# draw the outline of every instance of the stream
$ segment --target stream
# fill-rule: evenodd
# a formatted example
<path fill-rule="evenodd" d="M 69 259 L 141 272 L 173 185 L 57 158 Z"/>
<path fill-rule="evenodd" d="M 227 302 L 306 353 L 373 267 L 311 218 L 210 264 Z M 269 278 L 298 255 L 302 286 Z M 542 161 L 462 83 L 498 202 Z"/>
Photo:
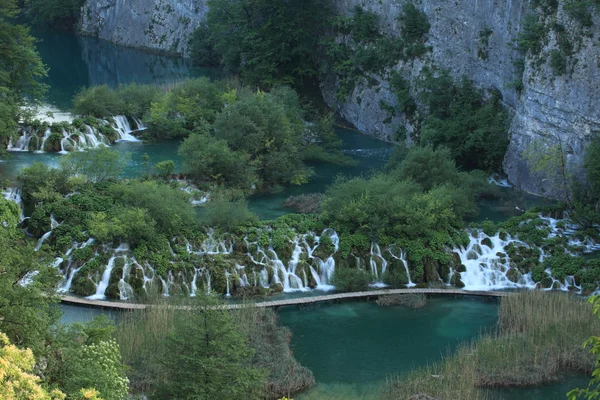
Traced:
<path fill-rule="evenodd" d="M 493 301 L 465 297 L 456 299 L 433 297 L 423 309 L 413 310 L 398 307 L 382 308 L 371 302 L 351 302 L 339 304 L 323 304 L 305 308 L 289 307 L 279 310 L 280 321 L 293 332 L 292 346 L 297 359 L 314 372 L 317 386 L 296 398 L 301 400 L 320 399 L 373 399 L 385 379 L 437 360 L 448 351 L 452 351 L 461 343 L 474 339 L 481 331 L 492 328 L 497 318 L 497 304 Z M 78 37 L 68 32 L 52 32 L 35 28 L 31 32 L 41 40 L 37 47 L 50 72 L 46 81 L 50 86 L 46 101 L 53 109 L 68 110 L 74 95 L 82 87 L 101 84 L 114 85 L 133 82 L 167 84 L 190 77 L 205 76 L 216 78 L 220 76 L 219 71 L 208 69 L 194 69 L 184 60 L 149 54 L 137 50 L 121 47 L 99 39 Z M 290 212 L 283 204 L 287 197 L 306 193 L 323 192 L 338 174 L 359 176 L 382 167 L 393 151 L 393 146 L 348 129 L 336 128 L 336 132 L 344 142 L 344 152 L 356 159 L 358 165 L 350 167 L 313 166 L 315 174 L 307 185 L 289 186 L 279 193 L 253 196 L 249 207 L 263 219 L 272 219 Z M 180 171 L 181 161 L 177 154 L 179 143 L 173 140 L 154 143 L 128 142 L 116 143 L 113 147 L 123 153 L 130 153 L 131 157 L 123 177 L 130 178 L 142 175 L 145 171 L 141 156 L 148 153 L 152 164 L 173 159 Z M 561 383 L 538 388 L 494 391 L 494 400 L 564 398 L 564 392 L 587 383 L 587 377 L 571 375 Z M 503 220 L 515 212 L 515 207 L 524 208 L 546 202 L 542 199 L 506 188 L 507 198 L 502 201 L 484 202 L 479 219 Z M 35 162 L 58 165 L 60 154 L 16 152 L 0 161 L 0 181 L 15 178 L 21 169 Z M 118 312 L 62 305 L 64 323 L 85 322 L 102 312 L 118 321 Z"/>

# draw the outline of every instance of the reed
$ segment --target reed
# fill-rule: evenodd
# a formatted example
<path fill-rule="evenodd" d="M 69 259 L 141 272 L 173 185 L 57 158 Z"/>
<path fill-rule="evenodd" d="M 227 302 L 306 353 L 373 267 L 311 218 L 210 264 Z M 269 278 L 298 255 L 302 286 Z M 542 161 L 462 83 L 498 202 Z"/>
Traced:
<path fill-rule="evenodd" d="M 376 302 L 380 306 L 402 306 L 407 307 L 413 309 L 418 309 L 423 307 L 426 305 L 427 301 L 426 295 L 421 293 L 412 293 L 410 294 L 398 294 L 386 295 L 380 296 Z"/>
<path fill-rule="evenodd" d="M 476 400 L 489 398 L 488 389 L 498 387 L 534 386 L 557 381 L 564 372 L 573 371 L 591 372 L 594 366 L 594 359 L 581 345 L 589 336 L 596 335 L 600 329 L 600 321 L 592 313 L 592 306 L 583 299 L 570 294 L 538 291 L 530 291 L 503 298 L 500 303 L 497 330 L 482 335 L 478 340 L 462 345 L 453 355 L 449 355 L 439 362 L 420 369 L 406 375 L 389 379 L 383 398 L 408 399 L 417 394 L 427 395 L 437 399 L 453 399 Z"/>

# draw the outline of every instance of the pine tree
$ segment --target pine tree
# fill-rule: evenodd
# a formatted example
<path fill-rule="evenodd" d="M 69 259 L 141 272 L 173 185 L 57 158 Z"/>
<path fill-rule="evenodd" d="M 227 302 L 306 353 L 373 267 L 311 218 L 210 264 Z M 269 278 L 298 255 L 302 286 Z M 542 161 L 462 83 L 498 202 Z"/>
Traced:
<path fill-rule="evenodd" d="M 250 363 L 254 352 L 248 345 L 246 337 L 235 325 L 229 311 L 218 307 L 218 301 L 208 297 L 200 297 L 194 304 L 191 311 L 176 311 L 174 327 L 167 340 L 167 356 L 163 361 L 165 377 L 157 386 L 158 398 L 220 400 L 241 398 L 246 399 L 262 399 L 267 372 L 252 367 Z"/>

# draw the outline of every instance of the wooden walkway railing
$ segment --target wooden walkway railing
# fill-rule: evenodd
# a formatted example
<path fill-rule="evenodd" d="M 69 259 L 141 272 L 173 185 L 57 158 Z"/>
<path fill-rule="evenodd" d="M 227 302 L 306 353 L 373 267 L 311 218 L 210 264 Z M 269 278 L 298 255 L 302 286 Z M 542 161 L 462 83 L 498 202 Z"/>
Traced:
<path fill-rule="evenodd" d="M 394 289 L 392 290 L 379 290 L 358 292 L 340 293 L 326 295 L 267 301 L 260 301 L 241 304 L 226 304 L 225 307 L 229 309 L 238 309 L 244 307 L 261 307 L 266 308 L 299 305 L 304 305 L 331 301 L 378 297 L 383 295 L 398 294 L 425 294 L 448 295 L 461 295 L 491 297 L 503 297 L 511 295 L 511 292 L 491 291 L 469 291 L 457 289 Z M 117 310 L 134 310 L 145 309 L 149 305 L 136 303 L 122 302 L 99 300 L 92 300 L 71 296 L 62 296 L 61 301 L 66 304 L 110 309 Z"/>

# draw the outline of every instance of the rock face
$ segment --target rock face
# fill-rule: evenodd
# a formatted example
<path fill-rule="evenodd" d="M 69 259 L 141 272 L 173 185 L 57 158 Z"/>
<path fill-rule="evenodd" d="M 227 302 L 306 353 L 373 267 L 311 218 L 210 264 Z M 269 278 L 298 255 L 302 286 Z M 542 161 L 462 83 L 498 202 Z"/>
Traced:
<path fill-rule="evenodd" d="M 188 49 L 188 41 L 192 33 L 200 22 L 204 20 L 207 13 L 206 0 L 87 0 L 82 9 L 82 13 L 80 30 L 83 34 L 95 36 L 119 44 L 137 48 L 186 56 Z"/>
<path fill-rule="evenodd" d="M 581 26 L 564 12 L 561 0 L 557 11 L 545 19 L 546 25 L 561 24 L 575 41 L 574 52 L 568 59 L 566 73 L 556 77 L 550 66 L 550 53 L 558 47 L 556 33 L 549 28 L 540 57 L 527 57 L 524 71 L 520 71 L 513 64 L 520 56 L 515 49 L 515 41 L 523 25 L 525 16 L 534 12 L 528 0 L 467 0 L 455 1 L 424 0 L 413 3 L 427 15 L 431 27 L 427 44 L 433 50 L 423 58 L 396 65 L 394 69 L 400 71 L 405 79 L 412 81 L 419 76 L 424 66 L 434 65 L 449 69 L 456 79 L 464 75 L 473 80 L 479 87 L 499 90 L 507 107 L 512 111 L 511 139 L 504 163 L 504 167 L 509 179 L 516 187 L 532 193 L 558 198 L 565 194 L 556 182 L 556 172 L 534 172 L 522 153 L 533 143 L 542 144 L 545 148 L 562 146 L 568 173 L 579 177 L 583 176 L 582 164 L 586 147 L 595 133 L 600 132 L 600 104 L 598 100 L 600 85 L 600 50 L 597 44 L 599 35 L 597 16 L 594 16 L 594 25 L 582 34 Z M 389 113 L 379 107 L 381 100 L 394 106 L 395 100 L 385 79 L 373 75 L 379 86 L 364 82 L 356 87 L 354 93 L 341 103 L 335 96 L 337 80 L 332 76 L 323 84 L 323 93 L 327 103 L 363 132 L 381 139 L 394 141 L 399 126 L 405 125 L 409 134 L 415 128 L 401 115 L 397 115 L 389 123 Z M 402 36 L 399 20 L 403 6 L 413 0 L 336 0 L 336 7 L 340 14 L 351 15 L 357 4 L 379 15 L 381 31 L 392 36 Z M 518 92 L 512 82 L 523 80 L 522 90 Z M 480 39 L 483 31 L 491 32 L 486 43 Z"/>
<path fill-rule="evenodd" d="M 562 25 L 575 41 L 574 52 L 568 57 L 566 73 L 557 76 L 552 71 L 549 54 L 558 48 L 556 31 L 548 28 L 540 57 L 526 59 L 524 71 L 515 67 L 513 62 L 520 58 L 514 43 L 523 26 L 525 16 L 533 12 L 530 0 L 469 0 L 453 1 L 431 0 L 333 0 L 338 13 L 350 15 L 357 4 L 380 16 L 381 31 L 387 35 L 400 37 L 402 33 L 398 19 L 405 3 L 412 2 L 427 15 L 431 27 L 427 44 L 432 49 L 423 58 L 399 63 L 392 69 L 399 70 L 407 81 L 414 81 L 421 73 L 423 67 L 432 65 L 450 69 L 456 79 L 464 75 L 473 80 L 479 87 L 499 90 L 507 107 L 511 110 L 511 142 L 503 165 L 509 179 L 517 188 L 551 197 L 561 197 L 561 192 L 546 173 L 533 172 L 523 154 L 531 143 L 542 143 L 547 147 L 559 145 L 564 151 L 568 172 L 583 177 L 582 165 L 585 149 L 592 136 L 600 131 L 600 104 L 597 100 L 600 84 L 599 19 L 595 16 L 594 25 L 583 34 L 578 23 L 563 11 L 564 0 L 560 0 L 558 10 L 545 19 L 547 26 Z M 206 0 L 88 0 L 83 8 L 81 30 L 85 33 L 129 46 L 188 55 L 187 39 L 206 15 Z M 389 112 L 380 107 L 381 101 L 394 106 L 396 100 L 385 77 L 371 75 L 369 81 L 359 82 L 351 96 L 344 100 L 336 98 L 337 78 L 331 74 L 323 83 L 322 90 L 326 102 L 364 133 L 389 141 L 397 140 L 399 129 L 406 128 L 408 142 L 415 127 L 399 112 L 391 119 Z M 522 89 L 517 91 L 513 83 L 522 80 Z M 483 32 L 490 32 L 486 40 L 481 39 Z"/>

